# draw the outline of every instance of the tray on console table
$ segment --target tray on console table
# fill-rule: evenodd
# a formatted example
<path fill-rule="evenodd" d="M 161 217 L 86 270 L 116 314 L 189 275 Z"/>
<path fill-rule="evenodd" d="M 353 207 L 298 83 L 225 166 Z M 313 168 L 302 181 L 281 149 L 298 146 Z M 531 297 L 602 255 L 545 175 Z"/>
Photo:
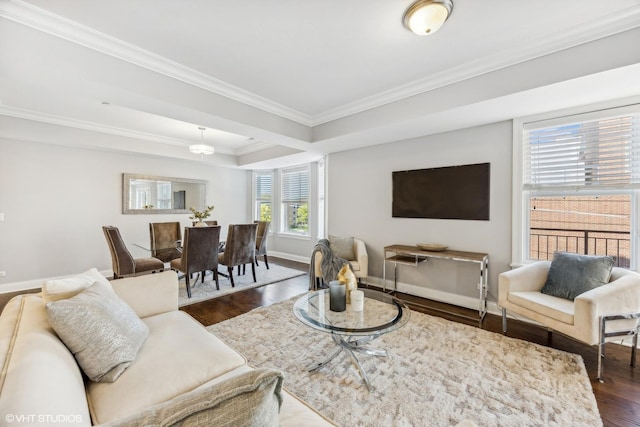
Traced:
<path fill-rule="evenodd" d="M 421 263 L 426 261 L 430 258 L 439 259 L 443 259 L 462 262 L 470 262 L 479 264 L 479 280 L 477 286 L 479 293 L 479 297 L 478 318 L 473 318 L 460 314 L 432 307 L 428 307 L 429 309 L 441 311 L 463 317 L 468 318 L 482 322 L 487 311 L 488 273 L 488 254 L 484 253 L 470 252 L 447 249 L 443 251 L 430 251 L 422 249 L 416 246 L 398 244 L 395 244 L 384 247 L 383 274 L 383 289 L 387 291 L 386 263 L 390 262 L 394 264 L 394 286 L 391 292 L 397 293 L 397 271 L 398 265 L 403 265 L 416 266 Z"/>

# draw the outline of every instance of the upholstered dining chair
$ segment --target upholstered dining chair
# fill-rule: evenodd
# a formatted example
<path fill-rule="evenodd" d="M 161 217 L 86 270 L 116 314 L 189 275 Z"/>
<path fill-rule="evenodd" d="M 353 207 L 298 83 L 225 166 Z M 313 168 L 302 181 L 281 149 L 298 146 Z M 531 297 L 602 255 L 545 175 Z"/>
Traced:
<path fill-rule="evenodd" d="M 256 282 L 255 264 L 256 242 L 256 233 L 258 224 L 254 223 L 250 224 L 229 224 L 224 252 L 219 253 L 219 264 L 227 266 L 228 272 L 232 287 L 236 287 L 233 276 L 233 268 L 236 266 L 242 266 L 250 263 L 252 267 L 253 280 Z"/>
<path fill-rule="evenodd" d="M 170 261 L 181 257 L 181 253 L 178 247 L 180 246 L 181 238 L 180 222 L 163 222 L 161 223 L 149 223 L 150 231 L 150 236 L 152 256 L 157 258 L 164 262 L 170 262 Z"/>
<path fill-rule="evenodd" d="M 118 228 L 113 226 L 103 226 L 102 228 L 110 250 L 112 260 L 113 278 L 118 279 L 127 276 L 135 275 L 146 272 L 164 271 L 164 263 L 160 260 L 154 257 L 146 258 L 134 258 L 127 248 L 122 238 Z"/>
<path fill-rule="evenodd" d="M 185 227 L 181 258 L 173 259 L 170 263 L 171 269 L 184 272 L 185 276 L 185 281 L 188 297 L 191 298 L 190 276 L 194 273 L 200 273 L 201 281 L 204 282 L 206 271 L 211 270 L 216 284 L 216 287 L 219 291 L 218 264 L 218 247 L 220 235 L 220 226 L 210 226 L 206 227 Z M 197 284 L 197 277 L 194 285 Z"/>
<path fill-rule="evenodd" d="M 255 263 L 258 267 L 258 257 L 262 255 L 267 269 L 269 269 L 267 253 L 267 241 L 268 233 L 270 225 L 270 221 L 254 221 L 254 223 L 258 224 L 256 236 L 256 246 Z"/>

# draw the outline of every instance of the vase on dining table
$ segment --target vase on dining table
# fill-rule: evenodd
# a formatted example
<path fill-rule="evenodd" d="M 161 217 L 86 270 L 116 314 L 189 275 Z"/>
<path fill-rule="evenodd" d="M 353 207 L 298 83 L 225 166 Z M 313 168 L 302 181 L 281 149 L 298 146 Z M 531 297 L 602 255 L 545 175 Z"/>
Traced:
<path fill-rule="evenodd" d="M 205 227 L 208 225 L 201 219 L 200 219 L 193 225 L 196 227 Z"/>

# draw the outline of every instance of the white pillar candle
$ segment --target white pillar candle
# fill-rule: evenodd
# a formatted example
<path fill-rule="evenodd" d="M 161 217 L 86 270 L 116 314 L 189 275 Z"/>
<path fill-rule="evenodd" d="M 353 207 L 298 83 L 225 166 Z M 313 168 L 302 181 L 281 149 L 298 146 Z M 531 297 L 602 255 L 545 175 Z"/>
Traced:
<path fill-rule="evenodd" d="M 364 301 L 364 292 L 359 290 L 354 290 L 350 292 L 351 306 L 351 310 L 355 312 L 363 311 Z"/>

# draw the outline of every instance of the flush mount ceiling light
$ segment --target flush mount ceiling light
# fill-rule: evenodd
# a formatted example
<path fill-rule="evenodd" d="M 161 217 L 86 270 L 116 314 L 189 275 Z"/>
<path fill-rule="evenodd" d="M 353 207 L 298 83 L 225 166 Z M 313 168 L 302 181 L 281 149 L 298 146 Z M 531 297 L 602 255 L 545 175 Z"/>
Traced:
<path fill-rule="evenodd" d="M 203 133 L 206 128 L 202 127 L 197 127 L 201 132 L 201 143 L 192 145 L 189 146 L 189 152 L 196 154 L 200 154 L 201 156 L 214 154 L 215 150 L 213 146 L 203 144 Z"/>
<path fill-rule="evenodd" d="M 453 10 L 453 2 L 450 0 L 418 0 L 409 7 L 405 13 L 403 20 L 405 26 L 414 33 L 421 36 L 432 34 L 439 30 L 451 14 Z"/>

